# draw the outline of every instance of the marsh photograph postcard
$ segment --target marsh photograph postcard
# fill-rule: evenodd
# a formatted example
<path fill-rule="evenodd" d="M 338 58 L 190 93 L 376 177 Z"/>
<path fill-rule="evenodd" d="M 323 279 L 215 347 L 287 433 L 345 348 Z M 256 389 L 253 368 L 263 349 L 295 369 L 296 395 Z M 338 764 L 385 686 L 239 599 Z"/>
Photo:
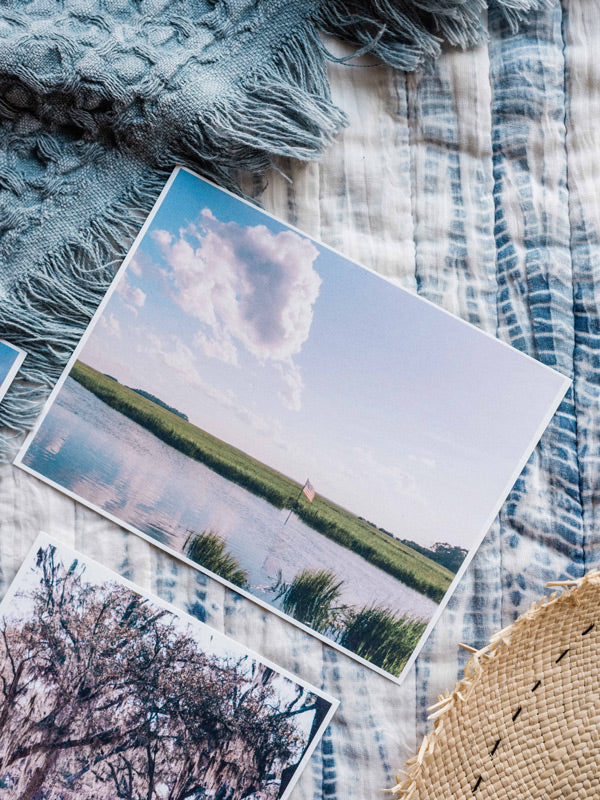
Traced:
<path fill-rule="evenodd" d="M 566 391 L 570 380 L 181 167 L 172 175 L 16 461 L 19 466 L 132 531 L 205 571 L 369 666 L 396 680 L 411 662 Z"/>
<path fill-rule="evenodd" d="M 338 702 L 215 630 L 158 599 L 81 554 L 42 533 L 31 550 L 0 607 L 0 798 L 43 798 L 47 800 L 107 799 L 154 800 L 278 800 L 287 798 L 337 707 Z"/>
<path fill-rule="evenodd" d="M 0 338 L 0 401 L 2 400 L 18 371 L 26 356 L 25 351 Z"/>

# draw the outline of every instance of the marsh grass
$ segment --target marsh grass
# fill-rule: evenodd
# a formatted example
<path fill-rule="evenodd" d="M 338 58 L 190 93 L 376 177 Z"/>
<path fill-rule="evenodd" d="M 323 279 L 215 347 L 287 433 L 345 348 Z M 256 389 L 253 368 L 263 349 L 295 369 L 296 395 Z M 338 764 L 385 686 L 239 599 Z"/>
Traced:
<path fill-rule="evenodd" d="M 280 582 L 276 599 L 283 598 L 282 611 L 323 634 L 328 634 L 339 625 L 346 608 L 339 603 L 343 582 L 337 579 L 333 573 L 324 569 L 319 571 L 305 570 L 298 574 L 290 584 Z"/>
<path fill-rule="evenodd" d="M 70 376 L 106 404 L 143 427 L 159 439 L 183 454 L 204 464 L 218 474 L 267 501 L 277 508 L 293 508 L 296 515 L 308 525 L 330 539 L 357 554 L 410 587 L 438 602 L 442 599 L 454 576 L 449 570 L 391 536 L 385 534 L 369 523 L 318 494 L 312 504 L 302 497 L 296 502 L 302 485 L 226 443 L 78 360 L 71 369 Z"/>
<path fill-rule="evenodd" d="M 397 616 L 387 608 L 372 606 L 356 611 L 352 611 L 346 616 L 345 623 L 338 638 L 339 644 L 394 675 L 399 675 L 422 636 L 426 626 L 425 622 Z"/>
<path fill-rule="evenodd" d="M 426 628 L 425 622 L 397 615 L 389 609 L 381 606 L 369 606 L 358 609 L 340 602 L 343 591 L 343 581 L 338 580 L 335 574 L 326 570 L 303 570 L 288 584 L 279 580 L 275 588 L 279 591 L 275 599 L 283 598 L 282 611 L 334 640 L 347 649 L 396 676 L 400 675 Z"/>
<path fill-rule="evenodd" d="M 187 557 L 237 586 L 241 588 L 248 588 L 248 573 L 240 565 L 238 560 L 227 551 L 224 539 L 217 533 L 211 530 L 206 530 L 201 534 L 190 532 L 184 546 L 184 552 Z"/>

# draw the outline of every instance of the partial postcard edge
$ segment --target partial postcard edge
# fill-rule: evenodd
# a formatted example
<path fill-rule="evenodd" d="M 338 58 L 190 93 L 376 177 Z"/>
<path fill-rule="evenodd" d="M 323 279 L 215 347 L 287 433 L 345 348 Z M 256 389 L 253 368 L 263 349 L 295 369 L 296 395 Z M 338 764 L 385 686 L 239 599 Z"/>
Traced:
<path fill-rule="evenodd" d="M 0 345 L 4 345 L 17 353 L 15 361 L 11 367 L 4 380 L 0 384 L 0 402 L 1 402 L 15 378 L 23 363 L 27 355 L 27 352 L 21 348 L 4 339 L 0 339 Z"/>

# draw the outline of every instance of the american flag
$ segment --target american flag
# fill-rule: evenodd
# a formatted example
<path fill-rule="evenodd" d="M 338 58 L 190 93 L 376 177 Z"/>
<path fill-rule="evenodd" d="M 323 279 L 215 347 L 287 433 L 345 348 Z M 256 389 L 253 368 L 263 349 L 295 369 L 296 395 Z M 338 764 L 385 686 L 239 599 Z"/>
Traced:
<path fill-rule="evenodd" d="M 307 479 L 303 488 L 302 491 L 308 500 L 312 503 L 314 499 L 315 495 L 315 490 L 309 480 Z"/>

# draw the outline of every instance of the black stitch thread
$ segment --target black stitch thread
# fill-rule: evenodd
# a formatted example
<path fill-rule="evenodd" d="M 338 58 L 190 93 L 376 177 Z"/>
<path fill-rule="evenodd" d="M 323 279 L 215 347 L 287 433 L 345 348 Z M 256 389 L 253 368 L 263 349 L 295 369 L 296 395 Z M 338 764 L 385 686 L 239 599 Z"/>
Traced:
<path fill-rule="evenodd" d="M 493 757 L 499 746 L 502 739 L 498 739 L 495 743 L 490 753 L 490 757 Z M 480 775 L 472 789 L 472 793 L 476 792 L 483 780 L 482 776 Z M 512 716 L 512 721 L 515 722 L 521 712 L 522 708 L 520 705 Z M 559 663 L 569 651 L 570 648 L 566 648 L 563 652 L 556 660 L 555 663 Z M 592 623 L 582 632 L 582 636 L 587 635 L 594 627 L 594 623 Z M 541 680 L 538 680 L 532 688 L 532 692 L 535 692 L 541 684 Z"/>

